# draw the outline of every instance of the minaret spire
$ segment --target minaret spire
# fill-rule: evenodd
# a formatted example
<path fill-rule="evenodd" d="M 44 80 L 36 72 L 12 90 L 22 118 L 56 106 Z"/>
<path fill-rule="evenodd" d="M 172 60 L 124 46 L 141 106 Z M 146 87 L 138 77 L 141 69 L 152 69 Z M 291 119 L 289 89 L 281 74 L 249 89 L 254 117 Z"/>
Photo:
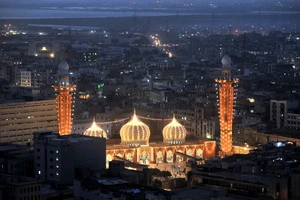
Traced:
<path fill-rule="evenodd" d="M 222 77 L 216 79 L 216 82 L 220 84 L 218 95 L 219 93 L 219 97 L 220 129 L 220 146 L 221 152 L 220 152 L 222 156 L 227 155 L 231 155 L 232 153 L 232 131 L 233 115 L 234 93 L 234 89 L 233 84 L 237 83 L 238 81 L 237 79 L 231 78 L 231 58 L 227 55 L 225 55 L 222 59 Z"/>
<path fill-rule="evenodd" d="M 60 135 L 67 135 L 71 134 L 72 128 L 72 123 L 73 117 L 72 118 L 73 106 L 72 108 L 73 101 L 73 93 L 76 89 L 76 85 L 74 85 L 70 84 L 69 77 L 69 66 L 67 62 L 63 61 L 59 64 L 58 69 L 58 78 L 59 76 L 58 84 L 53 86 L 57 94 L 56 103 L 57 101 L 58 125 L 58 130 Z"/>

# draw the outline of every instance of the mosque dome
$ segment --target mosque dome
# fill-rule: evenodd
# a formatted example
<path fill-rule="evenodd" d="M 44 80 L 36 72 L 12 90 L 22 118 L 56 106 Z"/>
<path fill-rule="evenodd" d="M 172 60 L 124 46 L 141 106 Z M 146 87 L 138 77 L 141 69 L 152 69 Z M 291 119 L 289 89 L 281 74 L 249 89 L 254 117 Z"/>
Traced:
<path fill-rule="evenodd" d="M 58 67 L 59 71 L 68 71 L 69 69 L 69 64 L 65 61 L 63 61 L 59 63 Z"/>
<path fill-rule="evenodd" d="M 164 142 L 171 144 L 180 144 L 185 142 L 186 132 L 186 131 L 185 127 L 178 122 L 175 117 L 174 115 L 173 118 L 173 119 L 169 124 L 164 127 L 163 132 L 163 138 Z"/>
<path fill-rule="evenodd" d="M 222 68 L 231 68 L 231 58 L 227 55 L 226 55 L 222 58 L 221 62 L 222 64 Z"/>
<path fill-rule="evenodd" d="M 91 127 L 88 128 L 84 133 L 84 135 L 88 136 L 95 137 L 107 138 L 107 136 L 106 132 L 102 129 L 96 124 L 95 119 L 94 120 Z"/>
<path fill-rule="evenodd" d="M 135 111 L 134 110 L 134 114 L 131 120 L 127 123 L 121 127 L 120 134 L 121 140 L 121 144 L 128 144 L 131 146 L 148 145 L 149 143 L 150 134 L 150 130 L 148 126 L 139 120 L 139 119 L 136 115 Z"/>

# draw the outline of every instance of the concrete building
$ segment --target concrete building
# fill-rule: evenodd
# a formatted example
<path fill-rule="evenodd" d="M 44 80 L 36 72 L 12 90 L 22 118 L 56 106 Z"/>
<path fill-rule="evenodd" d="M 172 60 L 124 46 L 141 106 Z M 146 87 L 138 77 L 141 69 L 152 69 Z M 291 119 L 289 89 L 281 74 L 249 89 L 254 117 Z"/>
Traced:
<path fill-rule="evenodd" d="M 277 129 L 278 129 L 285 126 L 286 124 L 287 109 L 287 101 L 270 100 L 270 120 Z"/>
<path fill-rule="evenodd" d="M 4 142 L 23 144 L 32 143 L 32 133 L 36 131 L 45 130 L 57 131 L 57 119 L 56 104 L 55 100 L 44 100 L 42 101 L 37 101 L 14 103 L 8 103 L 0 104 L 0 143 L 6 143 Z"/>
<path fill-rule="evenodd" d="M 1 144 L 0 147 L 0 173 L 8 174 L 13 175 L 24 176 L 29 177 L 33 177 L 34 172 L 33 169 L 33 150 L 29 147 L 21 145 L 13 144 Z"/>
<path fill-rule="evenodd" d="M 300 184 L 299 186 L 300 178 L 300 168 L 296 168 L 298 169 L 294 169 L 291 175 L 291 187 L 292 199 L 300 199 Z"/>
<path fill-rule="evenodd" d="M 104 138 L 89 137 L 81 135 L 69 135 L 61 136 L 58 134 L 51 131 L 44 131 L 40 132 L 34 132 L 34 154 L 35 176 L 37 179 L 41 179 L 47 181 L 61 181 L 68 184 L 72 183 L 75 176 L 75 169 L 86 169 L 96 171 L 100 171 L 105 169 L 106 165 L 105 153 L 106 145 L 106 139 Z"/>
<path fill-rule="evenodd" d="M 270 196 L 275 199 L 288 199 L 288 181 L 286 177 L 281 178 L 274 176 L 258 175 L 241 173 L 223 172 L 207 172 L 193 171 L 193 179 L 194 181 L 204 185 L 223 187 L 221 188 L 227 188 L 233 192 L 240 191 L 235 194 L 244 195 L 248 197 L 257 198 L 261 195 Z"/>
<path fill-rule="evenodd" d="M 168 96 L 170 92 L 170 90 L 164 87 L 159 87 L 155 86 L 157 87 L 153 88 L 152 89 L 150 92 L 150 101 L 153 103 L 155 103 L 168 102 L 169 100 Z"/>
<path fill-rule="evenodd" d="M 23 87 L 29 87 L 33 86 L 31 84 L 31 71 L 20 71 L 20 86 Z"/>
<path fill-rule="evenodd" d="M 179 122 L 185 126 L 188 134 L 199 136 L 203 138 L 206 138 L 211 139 L 215 138 L 216 126 L 216 122 L 213 120 L 204 119 L 204 108 L 199 107 L 195 107 L 193 110 L 183 109 L 175 109 L 173 110 L 177 117 Z"/>
<path fill-rule="evenodd" d="M 86 119 L 82 120 L 74 120 L 72 126 L 72 134 L 82 134 L 91 126 L 92 120 L 92 119 Z M 112 136 L 112 124 L 102 123 L 101 125 L 101 121 L 99 121 L 103 118 L 98 117 L 100 116 L 100 114 L 96 114 L 96 119 L 95 119 L 97 124 L 104 130 L 109 138 Z M 111 121 L 110 118 L 107 118 L 107 121 Z M 106 116 L 112 116 L 110 115 L 112 114 L 108 115 Z M 105 114 L 101 115 L 102 116 Z M 101 119 L 99 120 L 97 119 Z"/>
<path fill-rule="evenodd" d="M 300 113 L 287 113 L 286 126 L 288 129 L 299 130 L 300 128 Z"/>
<path fill-rule="evenodd" d="M 300 128 L 300 113 L 297 112 L 297 110 L 289 110 L 290 107 L 294 108 L 293 102 L 289 103 L 288 101 L 283 101 L 271 100 L 270 103 L 270 120 L 275 128 L 279 129 L 282 128 L 287 128 L 293 130 L 299 130 Z M 296 108 L 298 107 L 296 103 Z"/>
<path fill-rule="evenodd" d="M 2 185 L 1 189 L 2 197 L 0 197 L 0 199 L 11 200 L 40 200 L 41 181 L 31 178 L 12 175 L 2 174 L 0 174 L 0 184 Z"/>

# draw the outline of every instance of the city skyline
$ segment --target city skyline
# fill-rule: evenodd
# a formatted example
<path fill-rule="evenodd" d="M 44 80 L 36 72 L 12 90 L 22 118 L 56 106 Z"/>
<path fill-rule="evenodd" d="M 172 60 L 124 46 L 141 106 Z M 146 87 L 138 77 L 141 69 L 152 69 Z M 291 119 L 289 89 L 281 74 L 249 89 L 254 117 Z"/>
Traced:
<path fill-rule="evenodd" d="M 300 33 L 299 26 L 300 6 L 296 0 L 274 1 L 176 0 L 149 0 L 143 1 L 127 0 L 99 1 L 57 0 L 41 1 L 23 0 L 11 1 L 5 0 L 0 2 L 0 180 L 2 187 L 0 199 L 11 200 L 33 200 L 70 199 L 80 200 L 119 199 L 163 200 L 178 199 L 204 200 L 221 199 L 235 200 L 246 199 L 300 200 L 300 135 Z"/>

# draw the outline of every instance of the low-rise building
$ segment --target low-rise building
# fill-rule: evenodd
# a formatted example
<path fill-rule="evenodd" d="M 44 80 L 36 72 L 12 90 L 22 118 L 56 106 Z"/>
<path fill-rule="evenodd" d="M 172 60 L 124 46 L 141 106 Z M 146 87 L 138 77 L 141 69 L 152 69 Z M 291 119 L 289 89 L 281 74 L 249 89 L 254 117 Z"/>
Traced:
<path fill-rule="evenodd" d="M 1 190 L 2 194 L 2 198 L 0 197 L 1 199 L 10 200 L 23 200 L 28 199 L 41 200 L 40 195 L 41 185 L 42 181 L 41 181 L 31 178 L 19 176 L 14 175 L 0 174 L 0 184 L 2 185 Z"/>
<path fill-rule="evenodd" d="M 32 140 L 33 138 L 32 133 L 36 131 L 45 130 L 57 131 L 57 118 L 56 103 L 55 99 L 51 100 L 33 101 L 24 102 L 10 103 L 6 103 L 0 104 L 0 142 L 3 143 L 32 144 Z"/>

